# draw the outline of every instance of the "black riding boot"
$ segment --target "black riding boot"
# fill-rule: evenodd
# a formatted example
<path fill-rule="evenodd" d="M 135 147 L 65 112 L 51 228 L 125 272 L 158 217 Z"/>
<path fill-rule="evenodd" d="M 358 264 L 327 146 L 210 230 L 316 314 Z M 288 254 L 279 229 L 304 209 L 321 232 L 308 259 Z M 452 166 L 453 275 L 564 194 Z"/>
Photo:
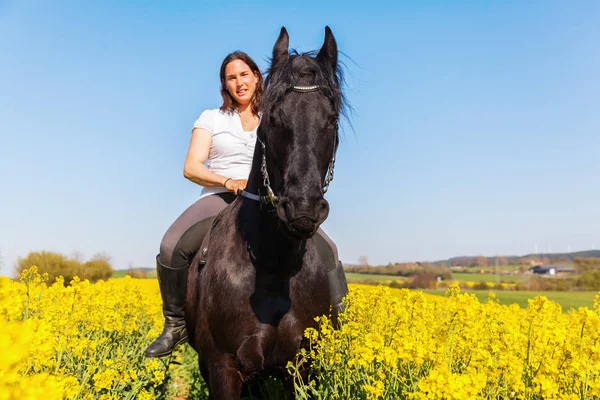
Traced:
<path fill-rule="evenodd" d="M 337 266 L 333 269 L 328 271 L 328 275 L 330 290 L 330 302 L 332 309 L 332 318 L 334 326 L 338 327 L 338 314 L 344 312 L 344 305 L 342 301 L 343 297 L 348 294 L 348 286 L 342 263 L 338 261 Z"/>
<path fill-rule="evenodd" d="M 161 295 L 163 302 L 163 314 L 165 318 L 164 329 L 161 335 L 145 350 L 145 357 L 161 357 L 171 354 L 175 346 L 188 342 L 188 337 L 184 317 L 184 309 L 188 271 L 189 267 L 185 267 L 180 269 L 171 269 L 159 263 L 157 256 L 157 273 Z"/>

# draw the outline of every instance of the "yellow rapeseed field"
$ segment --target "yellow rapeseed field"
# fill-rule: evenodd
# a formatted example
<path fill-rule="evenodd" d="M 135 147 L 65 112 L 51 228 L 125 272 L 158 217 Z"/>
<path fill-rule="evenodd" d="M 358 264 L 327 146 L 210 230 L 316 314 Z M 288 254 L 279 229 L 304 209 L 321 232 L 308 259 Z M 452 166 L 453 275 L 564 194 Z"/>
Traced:
<path fill-rule="evenodd" d="M 348 307 L 339 330 L 334 330 L 326 318 L 319 318 L 320 329 L 305 332 L 312 347 L 287 367 L 295 379 L 298 398 L 348 399 L 600 399 L 600 296 L 596 298 L 592 309 L 584 308 L 564 314 L 559 305 L 540 297 L 531 300 L 527 309 L 501 305 L 492 297 L 482 305 L 473 295 L 461 294 L 457 286 L 451 287 L 446 298 L 401 289 L 356 285 L 351 285 L 351 291 L 346 300 Z M 0 277 L 0 399 L 141 399 L 166 398 L 175 356 L 160 360 L 143 358 L 143 349 L 159 334 L 162 327 L 161 302 L 156 281 L 126 278 L 93 284 L 75 279 L 67 287 L 60 281 L 50 285 L 34 266 L 23 272 L 19 283 Z M 312 365 L 311 373 L 319 379 L 302 382 L 300 371 L 308 362 Z"/>
<path fill-rule="evenodd" d="M 374 289 L 353 288 L 347 298 L 348 310 L 342 317 L 341 328 L 334 331 L 328 319 L 320 318 L 320 329 L 306 331 L 311 343 L 311 351 L 303 353 L 297 362 L 287 366 L 295 376 L 298 397 L 303 398 L 358 399 L 592 399 L 600 396 L 600 295 L 595 298 L 593 310 L 584 307 L 564 315 L 560 306 L 541 296 L 531 300 L 527 309 L 500 305 L 492 295 L 486 304 L 481 304 L 474 295 L 462 294 L 456 284 L 450 288 L 446 298 L 436 298 L 405 289 L 392 289 L 381 286 Z M 318 377 L 318 384 L 303 382 L 299 372 L 305 363 L 312 363 L 312 375 Z"/>
<path fill-rule="evenodd" d="M 143 357 L 143 349 L 162 330 L 161 301 L 156 282 L 152 280 L 136 280 L 128 278 L 92 284 L 74 279 L 66 288 L 61 280 L 47 287 L 45 277 L 38 274 L 36 266 L 22 273 L 20 283 L 0 276 L 0 377 L 0 400 L 47 399 L 154 399 L 165 392 L 164 383 L 169 361 L 148 360 Z"/>

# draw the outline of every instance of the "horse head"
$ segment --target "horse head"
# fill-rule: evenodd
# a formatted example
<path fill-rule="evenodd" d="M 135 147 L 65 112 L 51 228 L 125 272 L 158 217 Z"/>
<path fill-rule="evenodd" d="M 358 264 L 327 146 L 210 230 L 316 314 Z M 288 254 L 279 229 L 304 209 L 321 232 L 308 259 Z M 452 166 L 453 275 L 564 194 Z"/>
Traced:
<path fill-rule="evenodd" d="M 329 215 L 329 205 L 324 195 L 333 176 L 336 149 L 338 145 L 338 121 L 343 105 L 343 98 L 340 86 L 341 72 L 338 63 L 338 53 L 336 41 L 329 27 L 326 27 L 324 44 L 315 56 L 315 52 L 301 54 L 289 51 L 289 35 L 283 27 L 273 49 L 273 55 L 266 83 L 267 88 L 263 98 L 262 119 L 258 132 L 259 148 L 256 154 L 262 157 L 261 168 L 263 183 L 285 231 L 296 239 L 310 238 Z"/>

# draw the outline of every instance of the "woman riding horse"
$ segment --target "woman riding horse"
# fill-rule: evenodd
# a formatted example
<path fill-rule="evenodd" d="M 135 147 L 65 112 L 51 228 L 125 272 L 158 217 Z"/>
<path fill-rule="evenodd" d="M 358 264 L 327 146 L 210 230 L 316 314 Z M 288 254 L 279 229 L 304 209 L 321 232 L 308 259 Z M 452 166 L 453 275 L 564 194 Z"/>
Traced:
<path fill-rule="evenodd" d="M 189 267 L 216 215 L 235 199 L 246 186 L 252 163 L 260 117 L 261 101 L 264 89 L 263 78 L 255 62 L 244 52 L 235 52 L 228 55 L 221 64 L 220 73 L 222 103 L 221 108 L 204 111 L 194 124 L 184 167 L 184 177 L 204 187 L 198 200 L 182 213 L 166 232 L 160 244 L 160 251 L 156 258 L 157 273 L 163 304 L 163 312 L 165 319 L 163 332 L 145 351 L 146 357 L 162 357 L 170 354 L 175 346 L 189 341 L 184 316 L 184 306 Z M 341 306 L 340 299 L 347 291 L 344 274 L 338 258 L 336 246 L 323 231 L 319 230 L 315 240 L 321 257 L 330 271 L 331 286 L 335 288 L 334 311 Z"/>
<path fill-rule="evenodd" d="M 307 327 L 317 327 L 315 317 L 329 313 L 330 303 L 339 303 L 346 287 L 342 267 L 328 264 L 320 249 L 317 231 L 329 214 L 329 205 L 323 197 L 332 178 L 338 139 L 338 120 L 343 107 L 343 96 L 340 86 L 341 76 L 337 61 L 337 46 L 330 29 L 326 28 L 325 42 L 316 57 L 306 54 L 288 54 L 288 32 L 283 27 L 276 43 L 263 97 L 262 118 L 257 133 L 257 142 L 247 186 L 234 201 L 217 216 L 211 228 L 208 254 L 204 265 L 199 265 L 197 256 L 191 264 L 185 306 L 185 318 L 191 344 L 198 354 L 200 371 L 208 384 L 211 400 L 239 399 L 245 388 L 257 377 L 267 375 L 282 377 L 289 396 L 293 393 L 293 384 L 285 367 L 307 343 L 303 338 Z M 307 372 L 305 368 L 302 373 L 305 380 Z"/>

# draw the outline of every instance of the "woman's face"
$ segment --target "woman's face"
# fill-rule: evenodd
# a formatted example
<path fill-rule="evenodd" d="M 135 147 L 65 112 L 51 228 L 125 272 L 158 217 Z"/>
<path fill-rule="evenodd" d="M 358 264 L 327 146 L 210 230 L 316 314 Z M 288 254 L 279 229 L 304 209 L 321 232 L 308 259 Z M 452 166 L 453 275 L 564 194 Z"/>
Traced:
<path fill-rule="evenodd" d="M 245 62 L 241 60 L 235 60 L 227 63 L 225 70 L 225 81 L 227 90 L 237 103 L 239 105 L 245 105 L 249 104 L 254 94 L 259 79 Z"/>

